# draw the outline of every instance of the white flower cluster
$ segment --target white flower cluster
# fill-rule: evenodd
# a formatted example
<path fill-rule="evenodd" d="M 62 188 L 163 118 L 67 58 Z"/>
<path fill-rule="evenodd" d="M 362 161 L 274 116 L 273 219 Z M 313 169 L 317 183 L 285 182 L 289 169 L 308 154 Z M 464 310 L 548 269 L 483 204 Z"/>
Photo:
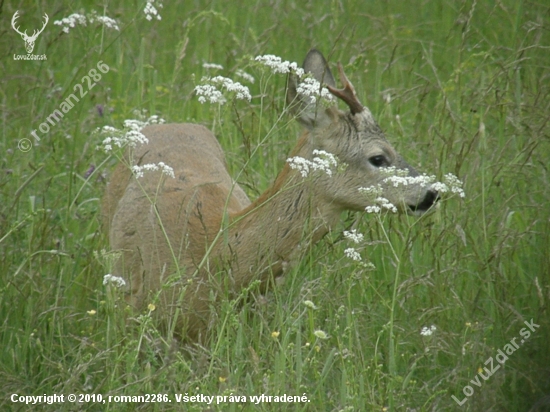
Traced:
<path fill-rule="evenodd" d="M 355 261 L 361 261 L 362 259 L 360 255 L 355 248 L 348 248 L 344 250 L 344 252 L 345 256 Z"/>
<path fill-rule="evenodd" d="M 91 17 L 89 17 L 89 22 L 92 23 L 96 21 L 104 25 L 105 27 L 120 31 L 120 29 L 116 21 L 116 20 L 113 19 L 106 16 L 95 16 L 95 18 L 93 13 Z"/>
<path fill-rule="evenodd" d="M 358 244 L 362 242 L 364 238 L 363 234 L 354 229 L 350 231 L 344 231 L 343 233 L 344 237 L 354 243 Z M 344 255 L 349 258 L 355 261 L 361 261 L 362 259 L 358 251 L 355 248 L 351 247 L 344 250 Z"/>
<path fill-rule="evenodd" d="M 172 178 L 175 178 L 173 168 L 167 165 L 163 162 L 159 162 L 158 164 L 150 163 L 152 164 L 147 164 L 140 166 L 135 164 L 132 168 L 132 171 L 136 177 L 136 178 L 140 178 L 144 176 L 144 171 L 155 171 L 160 170 L 162 173 L 167 175 Z"/>
<path fill-rule="evenodd" d="M 320 83 L 312 77 L 306 77 L 298 84 L 296 89 L 297 93 L 309 98 L 311 104 L 315 104 L 317 102 L 317 98 L 321 98 L 328 102 L 335 101 L 332 95 L 326 87 L 322 87 Z"/>
<path fill-rule="evenodd" d="M 302 176 L 303 177 L 307 177 L 311 170 L 316 171 L 322 171 L 329 176 L 332 176 L 334 167 L 335 169 L 338 165 L 338 161 L 334 155 L 323 150 L 314 149 L 312 153 L 314 156 L 312 160 L 310 160 L 297 156 L 287 159 L 289 166 L 293 169 L 299 170 Z"/>
<path fill-rule="evenodd" d="M 435 176 L 430 176 L 423 174 L 425 175 L 413 176 L 390 176 L 384 179 L 384 183 L 391 183 L 394 187 L 412 185 L 419 185 L 423 187 L 429 185 L 435 181 Z"/>
<path fill-rule="evenodd" d="M 165 120 L 156 115 L 154 115 L 145 120 L 128 119 L 124 121 L 124 128 L 122 131 L 111 126 L 104 126 L 96 131 L 107 136 L 102 142 L 102 149 L 106 152 L 112 151 L 114 146 L 121 148 L 128 146 L 134 148 L 139 144 L 147 144 L 149 139 L 140 131 L 146 126 L 150 124 L 163 124 Z"/>
<path fill-rule="evenodd" d="M 205 77 L 200 81 L 206 84 L 199 85 L 195 87 L 195 93 L 199 96 L 198 100 L 202 104 L 206 102 L 222 104 L 226 103 L 226 100 L 223 94 L 216 86 L 224 89 L 229 92 L 235 93 L 235 98 L 238 99 L 251 101 L 251 97 L 249 89 L 245 86 L 228 78 L 220 76 L 215 76 L 217 77 L 209 78 Z"/>
<path fill-rule="evenodd" d="M 422 328 L 420 334 L 423 336 L 431 336 L 436 330 L 437 329 L 435 325 L 431 325 L 430 327 L 426 327 L 426 326 Z"/>
<path fill-rule="evenodd" d="M 250 82 L 248 83 L 254 84 L 255 80 L 255 78 L 251 75 L 250 74 L 245 72 L 242 70 L 238 69 L 235 74 L 239 77 L 243 78 L 244 80 Z"/>
<path fill-rule="evenodd" d="M 398 169 L 394 166 L 389 167 L 381 168 L 379 170 L 381 174 L 387 176 L 383 181 L 385 183 L 389 183 L 393 185 L 393 187 L 412 185 L 428 186 L 435 181 L 435 176 L 429 176 L 425 174 L 413 177 L 408 175 L 408 170 L 404 169 Z"/>
<path fill-rule="evenodd" d="M 456 176 L 450 173 L 444 175 L 444 182 L 437 182 L 435 176 L 431 175 L 408 176 L 408 171 L 403 169 L 398 169 L 394 167 L 379 168 L 381 173 L 387 176 L 383 181 L 385 183 L 390 183 L 394 187 L 410 185 L 414 185 L 429 186 L 440 193 L 447 193 L 449 192 L 457 194 L 464 199 L 465 193 L 462 188 L 463 184 Z"/>
<path fill-rule="evenodd" d="M 325 332 L 321 330 L 316 330 L 315 329 L 314 334 L 317 338 L 325 340 L 329 338 L 326 332 Z"/>
<path fill-rule="evenodd" d="M 141 132 L 133 130 L 128 130 L 124 132 L 110 126 L 104 126 L 101 130 L 101 134 L 110 134 L 102 142 L 102 147 L 105 152 L 109 152 L 113 150 L 113 145 L 121 148 L 126 146 L 135 147 L 139 144 L 148 144 L 148 139 Z"/>
<path fill-rule="evenodd" d="M 210 103 L 218 103 L 222 105 L 226 103 L 226 100 L 222 92 L 218 90 L 215 86 L 208 84 L 202 85 L 197 85 L 194 90 L 198 96 L 198 101 L 202 104 L 208 101 Z"/>
<path fill-rule="evenodd" d="M 394 205 L 387 199 L 383 197 L 377 197 L 374 201 L 378 204 L 368 206 L 364 209 L 368 213 L 380 213 L 383 209 L 387 209 L 393 212 L 393 213 L 397 213 L 397 209 L 395 205 Z"/>
<path fill-rule="evenodd" d="M 381 207 L 389 210 L 394 213 L 397 213 L 397 209 L 395 205 L 394 205 L 387 199 L 383 197 L 379 197 L 374 200 L 381 206 Z"/>
<path fill-rule="evenodd" d="M 153 20 L 153 18 L 157 18 L 155 19 L 160 20 L 162 19 L 158 12 L 157 7 L 159 8 L 163 8 L 163 4 L 160 1 L 156 0 L 148 0 L 144 9 L 144 12 L 146 16 L 146 19 L 149 21 Z"/>
<path fill-rule="evenodd" d="M 140 131 L 146 126 L 152 124 L 161 124 L 165 123 L 165 120 L 157 115 L 152 115 L 144 120 L 128 119 L 124 120 L 123 124 L 125 128 L 136 131 Z M 139 117 L 140 115 L 138 111 L 133 112 Z"/>
<path fill-rule="evenodd" d="M 357 190 L 364 194 L 368 197 L 374 199 L 377 197 L 381 196 L 383 191 L 381 186 L 379 185 L 375 185 L 377 186 L 361 187 Z"/>
<path fill-rule="evenodd" d="M 398 169 L 398 168 L 394 166 L 390 166 L 388 167 L 382 167 L 378 169 L 381 174 L 385 176 L 399 176 L 404 177 L 408 176 L 409 172 L 407 169 Z"/>
<path fill-rule="evenodd" d="M 326 87 L 322 87 L 320 83 L 314 78 L 310 76 L 304 77 L 305 73 L 303 69 L 295 62 L 283 61 L 280 57 L 273 55 L 265 55 L 261 56 L 257 56 L 254 60 L 271 69 L 274 74 L 281 73 L 285 74 L 293 71 L 299 78 L 303 78 L 297 86 L 296 90 L 298 94 L 300 94 L 308 98 L 311 104 L 315 104 L 320 97 L 323 101 L 330 102 L 334 102 L 334 97 Z"/>
<path fill-rule="evenodd" d="M 395 213 L 397 212 L 397 208 L 387 199 L 382 196 L 383 190 L 379 184 L 375 186 L 366 187 L 360 187 L 358 190 L 366 195 L 370 199 L 376 204 L 367 206 L 364 210 L 368 213 L 380 213 L 384 209 L 390 210 Z"/>
<path fill-rule="evenodd" d="M 106 274 L 103 279 L 103 285 L 113 284 L 115 286 L 119 288 L 125 286 L 126 284 L 125 280 L 121 277 L 115 276 L 110 274 Z"/>
<path fill-rule="evenodd" d="M 219 65 L 220 64 L 210 63 L 203 63 L 202 67 L 208 70 L 208 69 L 219 70 L 223 70 L 223 66 Z"/>
<path fill-rule="evenodd" d="M 292 71 L 300 77 L 304 75 L 304 70 L 298 66 L 296 62 L 283 61 L 280 57 L 273 55 L 268 54 L 268 55 L 257 56 L 254 60 L 266 66 L 271 69 L 273 73 L 280 73 L 284 74 L 288 73 Z"/>
<path fill-rule="evenodd" d="M 62 31 L 69 34 L 70 29 L 75 27 L 78 24 L 85 26 L 87 25 L 87 21 L 86 16 L 80 14 L 74 13 L 60 20 L 56 20 L 53 24 L 56 25 L 63 26 Z"/>
<path fill-rule="evenodd" d="M 375 205 L 370 205 L 365 208 L 365 211 L 368 213 L 379 213 L 381 212 L 381 208 L 379 206 Z"/>
<path fill-rule="evenodd" d="M 463 189 L 463 182 L 458 179 L 455 175 L 449 173 L 444 175 L 444 183 L 440 182 L 436 182 L 432 184 L 432 188 L 440 193 L 447 193 L 449 190 L 452 193 L 458 194 L 461 198 L 465 198 L 465 193 Z"/>
<path fill-rule="evenodd" d="M 89 23 L 90 24 L 97 22 L 104 25 L 105 27 L 119 31 L 120 31 L 117 21 L 113 19 L 106 16 L 100 16 L 94 11 L 87 15 L 83 15 L 75 13 L 68 16 L 60 20 L 54 21 L 54 25 L 62 26 L 62 31 L 65 33 L 69 33 L 70 29 L 75 27 L 78 24 L 85 26 Z"/>
<path fill-rule="evenodd" d="M 344 231 L 343 234 L 346 239 L 350 240 L 355 243 L 358 244 L 362 242 L 364 238 L 364 236 L 362 233 L 358 232 L 354 229 L 350 231 Z"/>

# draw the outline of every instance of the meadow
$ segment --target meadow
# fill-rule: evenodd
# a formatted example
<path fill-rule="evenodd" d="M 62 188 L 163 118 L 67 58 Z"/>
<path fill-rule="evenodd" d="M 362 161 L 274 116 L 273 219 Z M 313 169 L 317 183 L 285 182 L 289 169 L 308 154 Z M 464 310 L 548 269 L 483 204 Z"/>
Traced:
<path fill-rule="evenodd" d="M 0 2 L 0 410 L 12 411 L 511 411 L 550 411 L 550 356 L 550 5 L 541 0 L 325 1 L 278 0 L 245 2 L 191 0 L 155 3 L 156 15 L 146 1 L 100 3 L 50 1 Z M 444 197 L 434 212 L 420 218 L 395 214 L 343 213 L 340 229 L 329 234 L 289 271 L 283 283 L 260 298 L 255 284 L 237 296 L 220 299 L 214 336 L 205 346 L 182 346 L 156 326 L 153 303 L 143 313 L 131 313 L 118 290 L 103 284 L 104 275 L 111 273 L 113 259 L 101 221 L 100 202 L 117 157 L 98 148 L 103 138 L 95 130 L 108 125 L 122 130 L 124 120 L 158 116 L 169 122 L 204 124 L 215 133 L 226 153 L 230 171 L 252 200 L 269 187 L 286 160 L 302 128 L 285 110 L 286 76 L 260 69 L 253 58 L 269 53 L 299 64 L 312 46 L 324 52 L 333 69 L 341 61 L 362 102 L 367 105 L 397 151 L 417 169 L 439 177 L 452 172 L 464 182 L 465 197 Z M 228 94 L 224 105 L 199 102 L 194 90 L 204 76 L 225 76 L 250 87 L 250 102 Z M 24 42 L 10 24 L 17 9 L 19 30 L 29 33 L 42 26 L 44 12 L 50 20 L 36 40 L 33 55 L 46 55 L 46 60 L 23 60 L 13 56 L 26 55 Z M 365 235 L 362 244 L 354 245 L 363 259 L 358 263 L 343 253 L 351 244 L 341 233 L 352 228 Z M 65 395 L 65 403 L 25 405 L 13 396 Z M 87 16 L 87 24 L 61 25 L 54 23 L 75 13 Z M 297 396 L 308 401 L 288 402 L 274 397 Z M 66 401 L 68 394 L 82 395 L 82 403 Z M 239 75 L 241 70 L 253 76 L 254 84 Z M 149 402 L 131 402 L 149 393 Z M 114 18 L 117 27 L 97 17 Z"/>

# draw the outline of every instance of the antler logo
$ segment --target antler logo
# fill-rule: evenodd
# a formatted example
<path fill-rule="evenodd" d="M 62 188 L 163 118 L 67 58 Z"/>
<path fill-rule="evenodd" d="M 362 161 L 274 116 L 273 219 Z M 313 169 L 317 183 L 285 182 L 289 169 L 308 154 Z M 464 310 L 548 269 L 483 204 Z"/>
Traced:
<path fill-rule="evenodd" d="M 44 17 L 44 24 L 40 30 L 35 30 L 31 36 L 27 35 L 26 30 L 22 33 L 16 25 L 16 21 L 19 16 L 17 11 L 13 14 L 12 22 L 12 26 L 15 31 L 20 34 L 25 43 L 25 47 L 28 54 L 32 53 L 35 45 L 35 42 L 39 34 L 43 31 L 49 20 L 49 17 L 45 12 Z"/>

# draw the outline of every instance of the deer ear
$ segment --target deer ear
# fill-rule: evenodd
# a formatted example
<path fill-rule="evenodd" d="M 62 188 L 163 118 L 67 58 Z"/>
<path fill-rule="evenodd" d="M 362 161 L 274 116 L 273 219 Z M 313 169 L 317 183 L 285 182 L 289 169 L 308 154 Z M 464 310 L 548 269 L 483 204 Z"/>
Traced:
<path fill-rule="evenodd" d="M 337 108 L 329 108 L 327 109 L 318 103 L 312 103 L 297 93 L 298 76 L 292 73 L 289 76 L 287 92 L 287 101 L 292 112 L 296 115 L 299 122 L 308 129 L 312 129 L 326 125 L 334 119 L 333 112 Z M 336 86 L 334 78 L 323 55 L 317 49 L 311 49 L 306 56 L 303 65 L 304 73 L 309 73 L 319 82 L 324 85 L 334 88 Z"/>
<path fill-rule="evenodd" d="M 306 56 L 304 61 L 303 66 L 305 73 L 311 73 L 317 81 L 326 86 L 337 87 L 333 76 L 328 66 L 328 64 L 322 53 L 315 49 L 311 49 Z"/>

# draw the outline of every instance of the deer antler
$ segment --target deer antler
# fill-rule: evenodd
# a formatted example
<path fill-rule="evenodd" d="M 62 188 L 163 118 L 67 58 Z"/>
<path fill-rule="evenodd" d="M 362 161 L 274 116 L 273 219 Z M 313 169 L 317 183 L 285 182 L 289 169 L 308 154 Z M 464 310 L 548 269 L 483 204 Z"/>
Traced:
<path fill-rule="evenodd" d="M 33 34 L 31 37 L 32 40 L 36 39 L 39 34 L 44 30 L 49 20 L 49 18 L 47 14 L 45 12 L 44 16 L 45 20 L 43 25 L 41 29 L 39 30 L 34 30 Z"/>
<path fill-rule="evenodd" d="M 45 21 L 41 29 L 39 30 L 34 30 L 33 34 L 32 36 L 28 36 L 26 32 L 26 29 L 23 33 L 18 29 L 20 28 L 15 26 L 17 18 L 19 17 L 18 11 L 16 11 L 13 16 L 12 19 L 12 26 L 15 31 L 19 34 L 26 40 L 35 40 L 38 36 L 44 30 L 46 26 L 49 21 L 49 17 L 45 12 L 44 17 Z"/>
<path fill-rule="evenodd" d="M 12 26 L 15 31 L 20 34 L 25 43 L 25 47 L 28 54 L 32 53 L 33 49 L 34 49 L 35 41 L 38 36 L 45 28 L 49 20 L 48 16 L 45 12 L 44 16 L 45 22 L 40 30 L 34 30 L 33 34 L 30 36 L 27 35 L 26 30 L 23 34 L 19 29 L 19 27 L 16 27 L 16 21 L 19 16 L 17 10 L 12 17 Z"/>
<path fill-rule="evenodd" d="M 50 20 L 50 18 L 49 18 L 47 13 L 44 13 L 44 24 L 40 30 L 37 35 L 43 32 L 46 27 L 46 25 Z"/>
<path fill-rule="evenodd" d="M 16 11 L 13 16 L 12 19 L 12 26 L 15 31 L 22 36 L 26 36 L 26 31 L 23 33 L 19 31 L 19 27 L 17 27 L 15 26 L 17 18 L 19 17 L 18 12 L 19 11 Z"/>
<path fill-rule="evenodd" d="M 352 114 L 356 114 L 361 112 L 365 109 L 358 99 L 355 90 L 353 86 L 345 74 L 342 65 L 339 61 L 338 68 L 340 80 L 344 87 L 342 89 L 338 89 L 329 85 L 327 86 L 330 92 L 335 96 L 339 98 L 345 102 L 349 107 Z"/>

